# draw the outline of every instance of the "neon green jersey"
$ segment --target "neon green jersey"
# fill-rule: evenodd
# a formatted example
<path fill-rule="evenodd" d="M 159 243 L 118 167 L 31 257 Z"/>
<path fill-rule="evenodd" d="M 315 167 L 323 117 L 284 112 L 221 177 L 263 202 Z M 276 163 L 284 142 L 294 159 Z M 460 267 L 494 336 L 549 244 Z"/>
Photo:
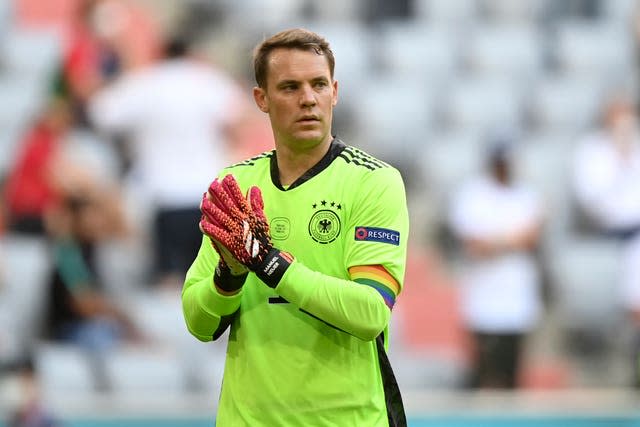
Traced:
<path fill-rule="evenodd" d="M 400 396 L 385 353 L 390 308 L 403 283 L 408 231 L 408 217 L 404 186 L 398 170 L 336 139 L 323 159 L 286 190 L 279 183 L 275 153 L 270 152 L 227 168 L 220 175 L 233 174 L 243 191 L 255 184 L 261 189 L 274 246 L 293 255 L 295 259 L 275 289 L 269 288 L 251 272 L 240 293 L 225 297 L 217 292 L 212 279 L 218 257 L 206 236 L 199 253 L 188 273 L 183 290 L 184 316 L 190 332 L 202 341 L 217 339 L 230 324 L 230 331 L 224 377 L 216 422 L 218 426 L 377 426 L 402 425 L 404 418 Z M 398 288 L 389 293 L 351 280 L 349 267 L 381 265 L 397 282 Z"/>

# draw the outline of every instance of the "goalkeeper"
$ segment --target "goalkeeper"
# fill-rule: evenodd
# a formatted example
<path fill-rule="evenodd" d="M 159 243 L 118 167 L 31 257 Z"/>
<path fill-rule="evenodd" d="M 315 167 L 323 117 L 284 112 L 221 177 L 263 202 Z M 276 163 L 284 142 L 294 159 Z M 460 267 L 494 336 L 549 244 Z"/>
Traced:
<path fill-rule="evenodd" d="M 399 172 L 391 166 L 331 136 L 332 111 L 337 102 L 338 84 L 334 79 L 334 56 L 327 42 L 316 34 L 299 28 L 278 33 L 262 42 L 254 52 L 254 68 L 257 85 L 252 91 L 258 108 L 270 117 L 276 149 L 224 169 L 202 197 L 200 228 L 204 234 L 200 251 L 187 274 L 182 293 L 183 310 L 188 330 L 201 341 L 216 340 L 230 326 L 225 372 L 215 425 L 221 426 L 406 426 L 401 396 L 386 355 L 391 310 L 402 287 L 406 257 L 408 218 L 404 186 Z"/>

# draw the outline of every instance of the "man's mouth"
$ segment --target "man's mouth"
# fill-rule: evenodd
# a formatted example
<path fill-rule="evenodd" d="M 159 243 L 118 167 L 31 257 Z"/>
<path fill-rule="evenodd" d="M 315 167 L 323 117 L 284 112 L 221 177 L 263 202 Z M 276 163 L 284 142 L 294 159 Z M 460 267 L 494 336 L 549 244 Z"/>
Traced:
<path fill-rule="evenodd" d="M 303 123 L 312 123 L 317 122 L 319 121 L 318 117 L 314 116 L 304 116 L 298 120 L 298 122 Z"/>

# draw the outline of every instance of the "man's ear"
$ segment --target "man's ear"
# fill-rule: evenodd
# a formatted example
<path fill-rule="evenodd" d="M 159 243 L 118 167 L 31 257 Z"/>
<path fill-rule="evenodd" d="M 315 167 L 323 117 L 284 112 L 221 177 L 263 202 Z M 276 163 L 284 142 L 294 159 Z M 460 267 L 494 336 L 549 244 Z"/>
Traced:
<path fill-rule="evenodd" d="M 262 112 L 267 113 L 269 112 L 267 96 L 266 91 L 257 86 L 253 88 L 253 94 L 255 102 L 258 107 Z"/>
<path fill-rule="evenodd" d="M 333 94 L 332 105 L 335 107 L 337 105 L 338 99 L 338 81 L 334 80 L 333 83 Z"/>

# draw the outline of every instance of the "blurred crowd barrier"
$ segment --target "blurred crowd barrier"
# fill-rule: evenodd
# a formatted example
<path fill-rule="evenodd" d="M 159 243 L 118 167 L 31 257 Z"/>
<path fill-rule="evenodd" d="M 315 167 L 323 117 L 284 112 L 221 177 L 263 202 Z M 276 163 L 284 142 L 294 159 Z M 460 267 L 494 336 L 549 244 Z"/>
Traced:
<path fill-rule="evenodd" d="M 224 363 L 225 341 L 204 345 L 188 335 L 181 315 L 180 290 L 185 264 L 166 261 L 196 255 L 185 235 L 198 229 L 193 219 L 202 189 L 223 165 L 273 148 L 267 119 L 252 106 L 251 48 L 267 34 L 296 25 L 324 34 L 335 52 L 339 97 L 333 129 L 340 138 L 400 168 L 406 182 L 412 229 L 405 286 L 393 314 L 391 357 L 400 385 L 408 391 L 411 408 L 450 397 L 470 388 L 514 387 L 524 391 L 614 390 L 607 397 L 623 405 L 640 376 L 640 132 L 637 124 L 639 5 L 636 0 L 405 0 L 392 2 L 356 0 L 224 0 L 213 2 L 197 0 L 0 0 L 0 413 L 37 413 L 40 396 L 55 409 L 80 414 L 85 406 L 59 396 L 83 396 L 88 407 L 120 408 L 116 402 L 157 393 L 187 410 L 214 411 Z M 506 362 L 483 348 L 494 339 L 507 347 L 513 358 Z M 499 149 L 508 149 L 508 181 L 493 163 Z M 510 387 L 495 376 L 512 364 Z M 194 131 L 205 123 L 216 124 L 212 134 Z M 179 240 L 181 253 L 166 252 Z M 607 401 L 591 395 L 589 402 Z"/>

